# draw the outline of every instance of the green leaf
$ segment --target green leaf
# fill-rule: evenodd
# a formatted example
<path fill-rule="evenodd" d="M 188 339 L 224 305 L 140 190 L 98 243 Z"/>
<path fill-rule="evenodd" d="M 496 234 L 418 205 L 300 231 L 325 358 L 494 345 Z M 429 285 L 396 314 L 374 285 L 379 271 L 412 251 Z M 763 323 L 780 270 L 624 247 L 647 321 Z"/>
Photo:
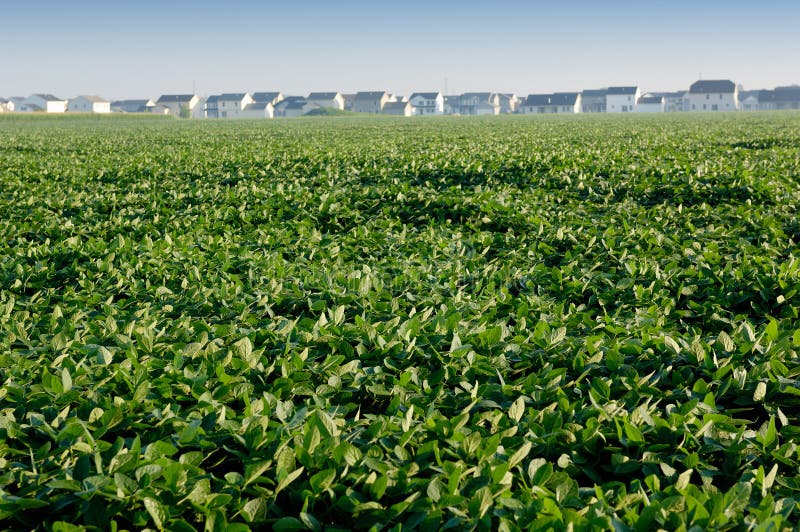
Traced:
<path fill-rule="evenodd" d="M 154 499 L 146 496 L 143 500 L 144 506 L 147 511 L 153 520 L 157 528 L 164 529 L 165 525 L 169 518 L 169 514 L 165 507 L 161 503 Z"/>

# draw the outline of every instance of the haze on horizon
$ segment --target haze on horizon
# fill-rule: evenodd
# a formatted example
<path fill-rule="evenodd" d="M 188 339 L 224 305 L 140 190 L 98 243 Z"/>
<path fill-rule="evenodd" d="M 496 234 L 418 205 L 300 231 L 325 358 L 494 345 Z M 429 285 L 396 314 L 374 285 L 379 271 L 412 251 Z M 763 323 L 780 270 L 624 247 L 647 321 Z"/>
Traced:
<path fill-rule="evenodd" d="M 761 3 L 711 0 L 699 5 L 688 0 L 638 2 L 578 0 L 569 4 L 512 0 L 494 4 L 469 0 L 432 2 L 416 0 L 390 3 L 344 0 L 335 3 L 310 0 L 297 4 L 235 0 L 221 2 L 176 0 L 165 6 L 154 0 L 120 3 L 96 0 L 79 0 L 67 3 L 41 0 L 34 7 L 18 2 L 3 6 L 0 28 L 0 50 L 7 51 L 0 66 L 0 96 L 23 96 L 36 92 L 50 92 L 63 97 L 93 93 L 109 98 L 153 98 L 164 93 L 200 93 L 278 90 L 290 95 L 320 90 L 386 90 L 403 95 L 430 89 L 455 93 L 478 90 L 515 92 L 521 94 L 636 84 L 646 91 L 686 89 L 695 79 L 727 78 L 751 90 L 800 82 L 800 1 L 766 0 Z"/>

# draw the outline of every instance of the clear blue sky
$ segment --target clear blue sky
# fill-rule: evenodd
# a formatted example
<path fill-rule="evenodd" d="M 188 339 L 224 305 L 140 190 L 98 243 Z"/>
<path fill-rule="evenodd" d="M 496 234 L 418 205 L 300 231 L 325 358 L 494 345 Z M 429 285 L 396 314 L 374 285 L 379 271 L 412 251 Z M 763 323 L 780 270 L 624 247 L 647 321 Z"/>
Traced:
<path fill-rule="evenodd" d="M 684 89 L 698 77 L 731 79 L 751 89 L 800 82 L 800 0 L 594 1 L 419 1 L 303 0 L 295 2 L 147 0 L 124 2 L 92 0 L 59 1 L 41 0 L 34 3 L 4 2 L 0 14 L 0 96 L 26 95 L 33 92 L 51 92 L 66 98 L 87 92 L 111 98 L 156 97 L 162 93 L 191 92 L 194 83 L 199 93 L 280 90 L 288 94 L 304 94 L 313 90 L 385 90 L 402 94 L 423 90 L 444 90 L 446 78 L 449 91 L 496 90 L 526 93 L 589 88 L 620 84 L 638 84 L 644 91 Z"/>

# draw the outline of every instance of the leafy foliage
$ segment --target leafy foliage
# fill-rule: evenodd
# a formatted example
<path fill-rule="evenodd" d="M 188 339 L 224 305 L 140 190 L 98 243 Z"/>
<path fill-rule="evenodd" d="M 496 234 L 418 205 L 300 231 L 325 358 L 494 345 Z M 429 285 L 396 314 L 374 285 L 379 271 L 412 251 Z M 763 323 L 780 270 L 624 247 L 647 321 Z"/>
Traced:
<path fill-rule="evenodd" d="M 800 486 L 798 348 L 800 114 L 764 114 L 714 117 L 602 117 L 411 120 L 320 118 L 287 122 L 191 123 L 133 118 L 1 118 L 0 127 L 0 521 L 10 528 L 224 530 L 433 529 L 724 529 L 793 527 Z"/>

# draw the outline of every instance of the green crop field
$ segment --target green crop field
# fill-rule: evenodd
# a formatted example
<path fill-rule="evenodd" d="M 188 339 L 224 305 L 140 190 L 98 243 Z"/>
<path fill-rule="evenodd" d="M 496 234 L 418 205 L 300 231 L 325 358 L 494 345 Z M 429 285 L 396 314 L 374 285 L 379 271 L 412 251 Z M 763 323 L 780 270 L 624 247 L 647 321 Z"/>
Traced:
<path fill-rule="evenodd" d="M 780 530 L 800 523 L 800 252 L 800 116 L 797 112 L 724 115 L 403 120 L 333 117 L 267 122 L 198 122 L 143 118 L 0 117 L 0 528 L 17 530 L 220 530 L 451 529 Z"/>

